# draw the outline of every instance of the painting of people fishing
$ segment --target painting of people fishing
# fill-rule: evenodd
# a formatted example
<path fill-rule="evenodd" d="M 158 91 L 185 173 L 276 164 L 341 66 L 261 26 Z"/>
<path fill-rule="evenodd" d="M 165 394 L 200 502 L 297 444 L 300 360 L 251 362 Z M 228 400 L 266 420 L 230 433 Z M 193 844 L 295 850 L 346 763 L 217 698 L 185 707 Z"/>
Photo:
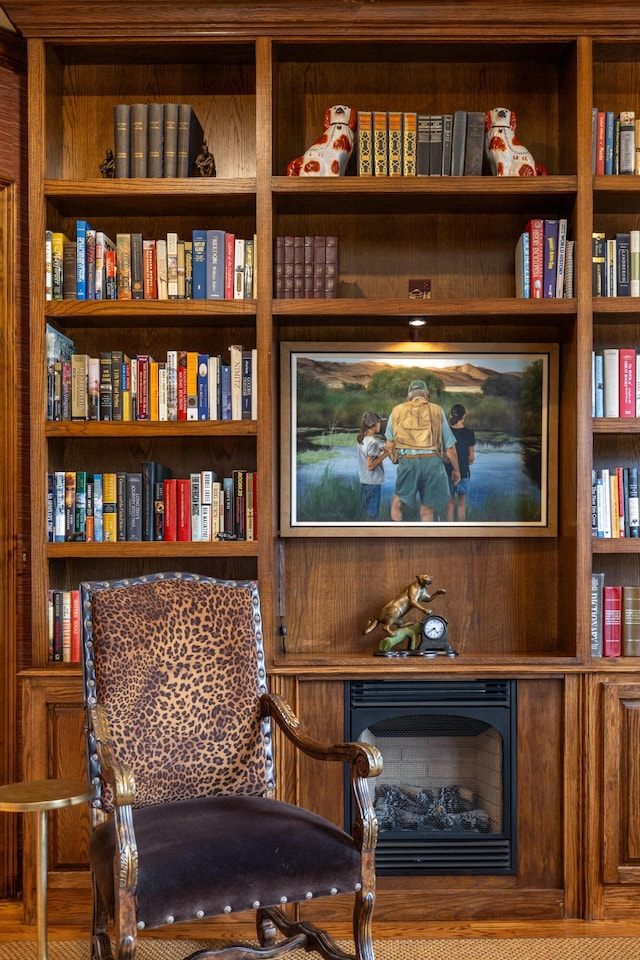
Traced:
<path fill-rule="evenodd" d="M 554 344 L 327 344 L 283 343 L 281 352 L 282 416 L 281 533 L 286 536 L 374 536 L 390 533 L 405 537 L 425 533 L 450 536 L 552 536 L 556 535 L 558 383 L 558 346 Z"/>

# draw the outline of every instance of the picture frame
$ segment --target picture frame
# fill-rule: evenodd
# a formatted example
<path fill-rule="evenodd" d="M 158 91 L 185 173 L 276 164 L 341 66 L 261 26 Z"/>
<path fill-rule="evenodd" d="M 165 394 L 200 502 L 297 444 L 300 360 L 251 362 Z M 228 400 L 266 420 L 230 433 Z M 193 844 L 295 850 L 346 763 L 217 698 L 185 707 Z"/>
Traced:
<path fill-rule="evenodd" d="M 557 477 L 559 345 L 552 343 L 497 344 L 493 343 L 320 343 L 286 342 L 281 345 L 282 417 L 280 534 L 284 537 L 450 536 L 503 537 L 557 535 Z M 441 407 L 448 422 L 451 406 L 464 407 L 463 427 L 473 431 L 472 462 L 463 495 L 454 475 L 449 477 L 449 501 L 434 506 L 432 519 L 420 504 L 420 494 L 403 500 L 395 493 L 400 467 L 385 456 L 377 513 L 373 516 L 364 499 L 372 492 L 363 486 L 364 468 L 359 462 L 358 441 L 365 413 L 381 416 L 377 427 L 378 451 L 391 448 L 383 435 L 395 407 L 405 402 L 412 381 L 422 381 L 429 387 L 429 402 Z M 446 456 L 429 466 L 415 443 L 401 452 L 415 463 L 404 462 L 402 484 L 419 468 L 429 500 L 427 470 L 440 474 Z M 399 408 L 392 422 L 398 424 Z"/>

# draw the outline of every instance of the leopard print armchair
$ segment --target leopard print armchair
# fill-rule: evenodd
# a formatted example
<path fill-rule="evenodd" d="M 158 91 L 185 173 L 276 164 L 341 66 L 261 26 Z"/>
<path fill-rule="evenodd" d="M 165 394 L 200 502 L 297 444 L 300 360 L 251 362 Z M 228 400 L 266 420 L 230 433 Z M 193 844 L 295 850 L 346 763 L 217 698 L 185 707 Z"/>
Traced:
<path fill-rule="evenodd" d="M 317 951 L 330 960 L 373 960 L 371 920 L 375 894 L 374 852 L 378 828 L 365 778 L 379 774 L 382 760 L 375 748 L 363 743 L 325 746 L 307 737 L 285 701 L 267 692 L 258 586 L 255 582 L 226 581 L 185 573 L 162 573 L 128 580 L 82 583 L 84 689 L 87 715 L 87 759 L 90 779 L 96 787 L 89 850 L 94 896 L 92 960 L 112 960 L 112 933 L 116 960 L 135 960 L 137 931 L 255 909 L 258 943 L 200 951 L 194 957 L 273 958 L 298 947 Z M 357 814 L 352 835 L 311 812 L 276 799 L 271 730 L 272 719 L 296 747 L 313 757 L 349 763 Z M 348 954 L 312 923 L 294 923 L 281 905 L 346 893 L 354 894 L 354 954 Z"/>

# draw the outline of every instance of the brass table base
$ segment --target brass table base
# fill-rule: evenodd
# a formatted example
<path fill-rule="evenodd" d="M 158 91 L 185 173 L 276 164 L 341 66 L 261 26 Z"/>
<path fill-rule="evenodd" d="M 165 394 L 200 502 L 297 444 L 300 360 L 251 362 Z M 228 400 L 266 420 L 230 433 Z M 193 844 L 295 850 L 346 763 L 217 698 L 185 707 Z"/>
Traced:
<path fill-rule="evenodd" d="M 0 786 L 0 812 L 13 812 L 37 813 L 37 842 L 36 857 L 37 863 L 36 898 L 38 960 L 48 960 L 47 945 L 47 812 L 91 800 L 94 795 L 94 787 L 84 780 L 49 780 L 29 781 Z"/>

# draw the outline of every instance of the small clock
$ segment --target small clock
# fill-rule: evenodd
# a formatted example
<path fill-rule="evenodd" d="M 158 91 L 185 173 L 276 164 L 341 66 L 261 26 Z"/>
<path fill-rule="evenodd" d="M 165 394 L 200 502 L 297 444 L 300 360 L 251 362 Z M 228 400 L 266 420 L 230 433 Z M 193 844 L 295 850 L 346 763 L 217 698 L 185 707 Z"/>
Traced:
<path fill-rule="evenodd" d="M 429 641 L 446 641 L 447 633 L 447 621 L 444 617 L 437 615 L 429 615 L 424 621 L 422 630 L 424 638 Z"/>
<path fill-rule="evenodd" d="M 429 614 L 423 622 L 422 627 L 422 641 L 418 651 L 418 655 L 429 658 L 441 655 L 445 655 L 449 657 L 456 657 L 457 653 L 450 646 L 448 642 L 448 621 L 444 617 L 434 614 Z"/>

